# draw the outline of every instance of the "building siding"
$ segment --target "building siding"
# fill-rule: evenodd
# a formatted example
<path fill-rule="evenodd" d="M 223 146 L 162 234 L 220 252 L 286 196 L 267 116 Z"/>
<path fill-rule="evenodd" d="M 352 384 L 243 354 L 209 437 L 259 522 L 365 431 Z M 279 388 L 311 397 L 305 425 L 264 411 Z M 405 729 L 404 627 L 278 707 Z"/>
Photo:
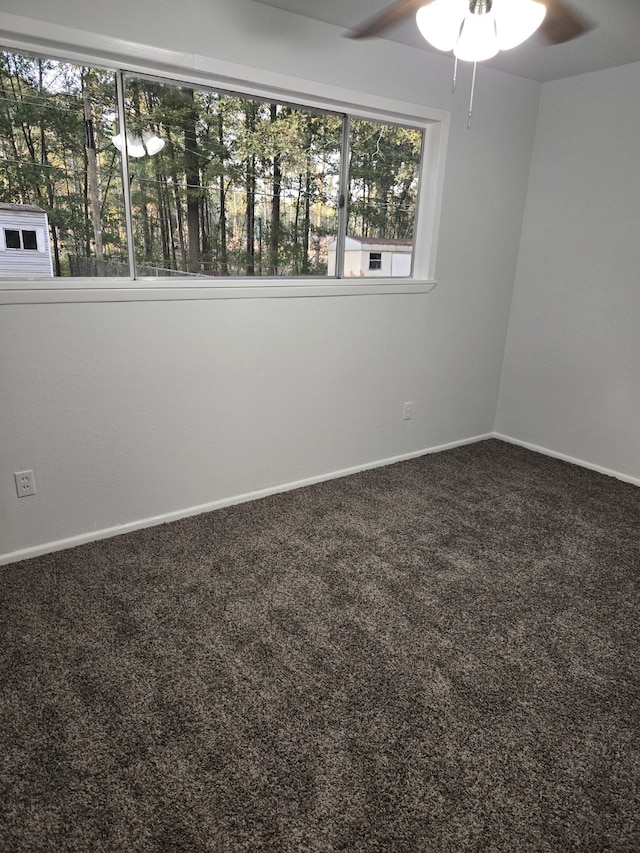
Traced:
<path fill-rule="evenodd" d="M 15 205 L 0 205 L 0 278 L 53 278 L 53 270 L 49 240 L 48 218 L 46 212 L 36 207 Z M 5 229 L 36 231 L 37 250 L 11 249 L 6 248 Z"/>

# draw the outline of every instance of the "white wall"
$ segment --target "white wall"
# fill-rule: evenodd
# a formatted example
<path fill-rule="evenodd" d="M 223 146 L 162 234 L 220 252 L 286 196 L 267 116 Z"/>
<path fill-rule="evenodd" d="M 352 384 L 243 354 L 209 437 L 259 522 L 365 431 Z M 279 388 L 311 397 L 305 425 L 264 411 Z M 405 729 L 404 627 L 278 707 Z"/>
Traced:
<path fill-rule="evenodd" d="M 543 88 L 497 419 L 497 431 L 522 441 L 640 481 L 640 62 L 546 84 Z"/>
<path fill-rule="evenodd" d="M 539 96 L 540 85 L 485 68 L 479 68 L 474 128 L 465 129 L 470 69 L 461 69 L 456 97 L 452 97 L 450 59 L 379 40 L 358 44 L 343 38 L 341 30 L 242 0 L 189 0 L 163 6 L 160 16 L 155 2 L 92 4 L 70 0 L 3 0 L 5 12 L 52 22 L 50 39 L 60 38 L 54 23 L 191 53 L 245 65 L 246 76 L 279 73 L 296 89 L 302 78 L 452 111 L 435 289 L 431 294 L 409 295 L 103 304 L 0 305 L 0 554 L 5 561 L 122 525 L 130 525 L 236 497 L 490 433 L 493 428 Z M 17 500 L 12 472 L 34 468 L 38 494 Z M 0 12 L 0 29 L 15 31 L 21 22 Z M 414 402 L 413 420 L 401 421 L 403 401 Z M 90 40 L 82 34 L 66 33 L 81 45 Z"/>

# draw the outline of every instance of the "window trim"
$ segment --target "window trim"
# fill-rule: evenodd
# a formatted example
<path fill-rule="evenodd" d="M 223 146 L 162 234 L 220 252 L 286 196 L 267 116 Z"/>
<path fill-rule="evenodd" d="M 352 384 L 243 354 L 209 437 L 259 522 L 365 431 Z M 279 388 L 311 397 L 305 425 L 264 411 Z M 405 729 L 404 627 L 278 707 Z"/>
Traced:
<path fill-rule="evenodd" d="M 368 270 L 382 270 L 382 252 L 369 251 L 369 261 Z"/>
<path fill-rule="evenodd" d="M 1 249 L 8 252 L 21 251 L 23 250 L 22 243 L 21 228 L 11 228 L 3 226 L 3 237 Z M 18 237 L 18 246 L 9 245 L 8 235 L 9 233 L 13 234 L 14 232 Z"/>
<path fill-rule="evenodd" d="M 3 224 L 1 227 L 0 251 L 12 253 L 15 252 L 21 253 L 25 252 L 29 253 L 33 252 L 44 253 L 44 241 L 49 238 L 44 235 L 44 229 L 37 227 L 23 227 L 21 224 L 14 228 Z M 17 232 L 20 246 L 9 246 L 7 242 L 7 232 Z M 32 234 L 35 240 L 35 246 L 31 247 L 25 247 L 25 241 L 24 237 L 25 233 Z"/>
<path fill-rule="evenodd" d="M 21 249 L 24 251 L 40 251 L 38 241 L 38 234 L 36 229 L 32 228 L 21 228 L 20 233 Z M 25 243 L 25 234 L 29 234 L 33 236 L 35 242 L 35 246 L 27 246 Z"/>
<path fill-rule="evenodd" d="M 189 279 L 103 279 L 108 285 L 96 287 L 95 279 L 60 279 L 43 288 L 42 279 L 7 279 L 7 287 L 0 289 L 0 305 L 30 302 L 133 301 L 155 299 L 197 299 L 281 296 L 356 295 L 426 293 L 435 287 L 435 266 L 450 116 L 447 111 L 262 70 L 257 80 L 256 69 L 223 60 L 131 42 L 104 35 L 0 12 L 1 44 L 2 49 L 45 55 L 59 60 L 86 64 L 112 71 L 144 75 L 173 82 L 214 88 L 245 96 L 283 101 L 328 112 L 341 112 L 356 117 L 416 127 L 424 131 L 423 156 L 414 232 L 423 236 L 414 241 L 413 277 L 409 278 L 375 278 L 356 283 L 347 279 L 288 279 L 263 277 L 259 281 L 246 277 L 194 286 L 188 284 Z"/>

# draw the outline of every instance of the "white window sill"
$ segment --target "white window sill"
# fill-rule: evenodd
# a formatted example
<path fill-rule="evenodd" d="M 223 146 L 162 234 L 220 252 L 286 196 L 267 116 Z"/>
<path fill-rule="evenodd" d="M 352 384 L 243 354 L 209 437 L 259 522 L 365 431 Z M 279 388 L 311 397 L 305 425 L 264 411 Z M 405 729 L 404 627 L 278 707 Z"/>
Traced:
<path fill-rule="evenodd" d="M 133 281 L 129 279 L 103 279 L 98 287 L 94 279 L 70 279 L 61 284 L 43 285 L 41 281 L 6 281 L 0 290 L 0 304 L 36 304 L 59 303 L 163 301 L 176 301 L 247 298 L 287 298 L 429 293 L 436 285 L 435 281 L 395 278 L 323 280 L 279 279 L 231 279 L 225 284 L 194 284 L 188 279 L 161 279 Z"/>

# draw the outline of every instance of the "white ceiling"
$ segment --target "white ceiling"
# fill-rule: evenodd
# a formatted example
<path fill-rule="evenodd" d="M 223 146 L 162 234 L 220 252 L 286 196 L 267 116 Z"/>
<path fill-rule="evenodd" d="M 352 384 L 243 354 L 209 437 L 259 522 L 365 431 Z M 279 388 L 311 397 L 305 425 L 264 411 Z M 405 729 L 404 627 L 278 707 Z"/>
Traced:
<path fill-rule="evenodd" d="M 574 41 L 561 45 L 549 46 L 535 35 L 524 44 L 510 51 L 503 52 L 485 64 L 498 69 L 543 82 L 633 62 L 640 61 L 640 0 L 570 0 L 573 7 L 582 13 L 595 25 L 594 29 Z M 391 4 L 394 0 L 255 0 L 260 3 L 338 26 L 346 32 Z M 387 33 L 385 38 L 420 49 L 432 50 L 420 35 L 415 24 L 415 19 L 411 18 Z"/>

